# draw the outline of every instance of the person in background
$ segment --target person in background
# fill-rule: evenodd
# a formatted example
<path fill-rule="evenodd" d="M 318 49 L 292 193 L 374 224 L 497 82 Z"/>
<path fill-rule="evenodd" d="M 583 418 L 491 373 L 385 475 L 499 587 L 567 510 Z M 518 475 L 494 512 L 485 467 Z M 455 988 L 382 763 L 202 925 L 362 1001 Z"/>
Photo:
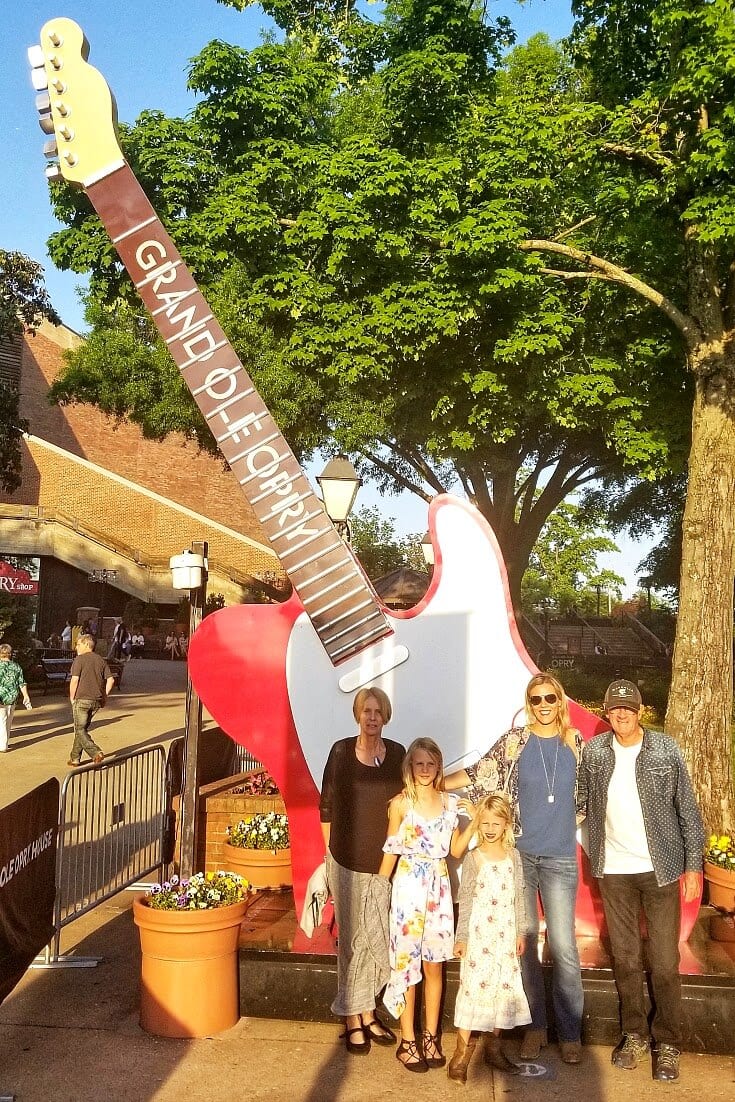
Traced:
<path fill-rule="evenodd" d="M 403 788 L 401 767 L 405 753 L 404 746 L 382 736 L 393 714 L 388 694 L 376 687 L 360 688 L 353 701 L 353 714 L 359 728 L 356 735 L 337 741 L 331 748 L 324 771 L 320 803 L 320 815 L 327 856 L 327 874 L 339 930 L 337 962 L 337 993 L 331 1007 L 332 1013 L 345 1019 L 344 1036 L 347 1052 L 355 1056 L 369 1053 L 371 1044 L 394 1045 L 397 1037 L 374 1013 L 378 996 L 389 977 L 388 946 L 388 918 L 390 903 L 390 881 L 378 875 L 386 833 L 389 801 Z"/>
<path fill-rule="evenodd" d="M 0 644 L 0 752 L 7 752 L 9 748 L 9 741 L 16 702 L 19 694 L 22 695 L 24 707 L 29 710 L 33 707 L 29 696 L 24 673 L 21 666 L 16 662 L 12 660 L 12 647 L 7 644 Z"/>
<path fill-rule="evenodd" d="M 547 1041 L 547 1016 L 544 979 L 538 951 L 539 919 L 538 899 L 542 903 L 552 964 L 552 1003 L 561 1059 L 572 1066 L 581 1062 L 581 1029 L 584 998 L 575 929 L 575 910 L 578 880 L 575 797 L 582 742 L 580 733 L 571 725 L 567 699 L 560 682 L 548 672 L 533 676 L 526 689 L 526 724 L 507 731 L 475 765 L 451 774 L 444 783 L 449 790 L 467 786 L 473 802 L 498 791 L 507 794 L 514 815 L 513 830 L 522 862 L 529 928 L 521 961 L 523 981 L 533 1020 L 524 1035 L 520 1051 L 521 1060 L 534 1061 Z"/>
<path fill-rule="evenodd" d="M 72 627 L 68 619 L 67 619 L 60 633 L 61 644 L 64 649 L 70 649 L 72 645 Z"/>
<path fill-rule="evenodd" d="M 636 684 L 624 679 L 611 682 L 605 696 L 605 708 L 612 730 L 597 735 L 584 746 L 579 777 L 578 806 L 587 816 L 591 870 L 599 880 L 613 959 L 613 969 L 620 1002 L 622 1037 L 611 1056 L 614 1067 L 633 1071 L 650 1049 L 649 1022 L 644 990 L 644 970 L 650 974 L 654 1011 L 651 1027 L 655 1048 L 653 1079 L 660 1081 L 678 1080 L 682 1026 L 681 985 L 679 972 L 680 878 L 685 902 L 700 896 L 705 833 L 686 765 L 674 739 L 641 726 L 642 697 Z M 642 913 L 646 922 L 646 967 L 643 960 Z"/>
<path fill-rule="evenodd" d="M 90 737 L 89 730 L 92 718 L 100 708 L 104 707 L 114 684 L 114 678 L 107 662 L 102 656 L 94 652 L 95 640 L 90 633 L 82 633 L 77 640 L 77 656 L 72 663 L 69 694 L 72 707 L 74 726 L 74 741 L 68 765 L 77 768 L 81 763 L 81 755 L 85 751 L 96 765 L 102 763 L 104 755 L 101 749 Z"/>

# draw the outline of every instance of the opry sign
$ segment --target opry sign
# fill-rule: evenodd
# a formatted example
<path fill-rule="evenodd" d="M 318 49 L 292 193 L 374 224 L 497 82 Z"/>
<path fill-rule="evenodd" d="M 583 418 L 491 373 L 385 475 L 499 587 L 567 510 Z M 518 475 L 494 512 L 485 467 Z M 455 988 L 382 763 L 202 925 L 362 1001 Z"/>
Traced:
<path fill-rule="evenodd" d="M 39 586 L 38 580 L 32 579 L 28 571 L 14 566 L 0 559 L 0 591 L 16 595 L 37 595 Z"/>

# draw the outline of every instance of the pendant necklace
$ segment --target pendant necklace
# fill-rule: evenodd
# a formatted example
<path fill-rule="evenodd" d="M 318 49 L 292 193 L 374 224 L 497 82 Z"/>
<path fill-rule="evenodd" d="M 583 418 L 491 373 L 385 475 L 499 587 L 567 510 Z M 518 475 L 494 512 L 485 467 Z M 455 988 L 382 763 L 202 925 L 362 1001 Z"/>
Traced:
<path fill-rule="evenodd" d="M 541 759 L 545 777 L 548 794 L 547 798 L 547 802 L 552 805 L 555 801 L 554 791 L 558 757 L 559 745 L 560 741 L 558 735 L 555 736 L 556 746 L 551 782 L 549 782 L 549 777 L 544 754 L 542 749 L 540 736 L 537 735 L 537 743 Z"/>

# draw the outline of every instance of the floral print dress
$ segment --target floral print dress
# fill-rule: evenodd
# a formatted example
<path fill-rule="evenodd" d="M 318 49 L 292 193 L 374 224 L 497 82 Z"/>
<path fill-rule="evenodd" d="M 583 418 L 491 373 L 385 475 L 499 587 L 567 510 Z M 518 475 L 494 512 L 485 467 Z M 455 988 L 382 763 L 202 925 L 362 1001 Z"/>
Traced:
<path fill-rule="evenodd" d="M 517 932 L 516 923 L 515 892 L 523 887 L 514 871 L 514 862 L 510 855 L 498 862 L 476 857 L 477 873 L 468 921 L 464 912 L 465 901 L 461 900 L 458 940 L 464 940 L 464 927 L 468 928 L 466 955 L 461 964 L 459 988 L 455 1006 L 455 1026 L 461 1029 L 487 1032 L 497 1029 L 509 1029 L 532 1022 L 529 1006 L 522 984 L 519 958 L 516 953 Z"/>
<path fill-rule="evenodd" d="M 421 981 L 421 961 L 442 962 L 453 957 L 454 927 L 452 896 L 446 861 L 453 832 L 458 822 L 457 797 L 452 794 L 442 794 L 443 808 L 438 816 L 427 820 L 412 808 L 404 818 L 396 834 L 388 837 L 384 846 L 384 852 L 400 855 L 392 885 L 390 920 L 390 955 L 391 975 L 383 997 L 385 1007 L 398 1019 L 405 1008 L 405 994 L 409 987 Z"/>

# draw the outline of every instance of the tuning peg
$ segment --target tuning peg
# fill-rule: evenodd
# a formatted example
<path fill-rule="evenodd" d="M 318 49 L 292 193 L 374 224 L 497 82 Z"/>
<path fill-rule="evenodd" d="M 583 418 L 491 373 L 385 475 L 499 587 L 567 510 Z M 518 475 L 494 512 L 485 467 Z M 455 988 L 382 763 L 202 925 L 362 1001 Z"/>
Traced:
<path fill-rule="evenodd" d="M 33 68 L 31 71 L 31 80 L 33 88 L 37 91 L 42 91 L 48 88 L 48 84 L 45 69 L 42 67 L 38 68 Z"/>
<path fill-rule="evenodd" d="M 45 175 L 48 180 L 52 181 L 61 179 L 61 172 L 58 164 L 49 164 L 45 170 Z"/>
<path fill-rule="evenodd" d="M 39 114 L 50 111 L 50 98 L 48 91 L 44 91 L 35 96 L 35 105 Z"/>
<path fill-rule="evenodd" d="M 29 65 L 33 68 L 42 68 L 44 64 L 44 55 L 42 47 L 38 44 L 35 44 L 27 48 L 27 54 Z"/>
<path fill-rule="evenodd" d="M 54 134 L 54 125 L 50 110 L 49 111 L 41 112 L 39 119 L 39 125 L 43 132 L 48 135 Z"/>
<path fill-rule="evenodd" d="M 43 146 L 43 153 L 48 159 L 56 157 L 58 154 L 58 147 L 55 139 L 45 142 Z"/>

